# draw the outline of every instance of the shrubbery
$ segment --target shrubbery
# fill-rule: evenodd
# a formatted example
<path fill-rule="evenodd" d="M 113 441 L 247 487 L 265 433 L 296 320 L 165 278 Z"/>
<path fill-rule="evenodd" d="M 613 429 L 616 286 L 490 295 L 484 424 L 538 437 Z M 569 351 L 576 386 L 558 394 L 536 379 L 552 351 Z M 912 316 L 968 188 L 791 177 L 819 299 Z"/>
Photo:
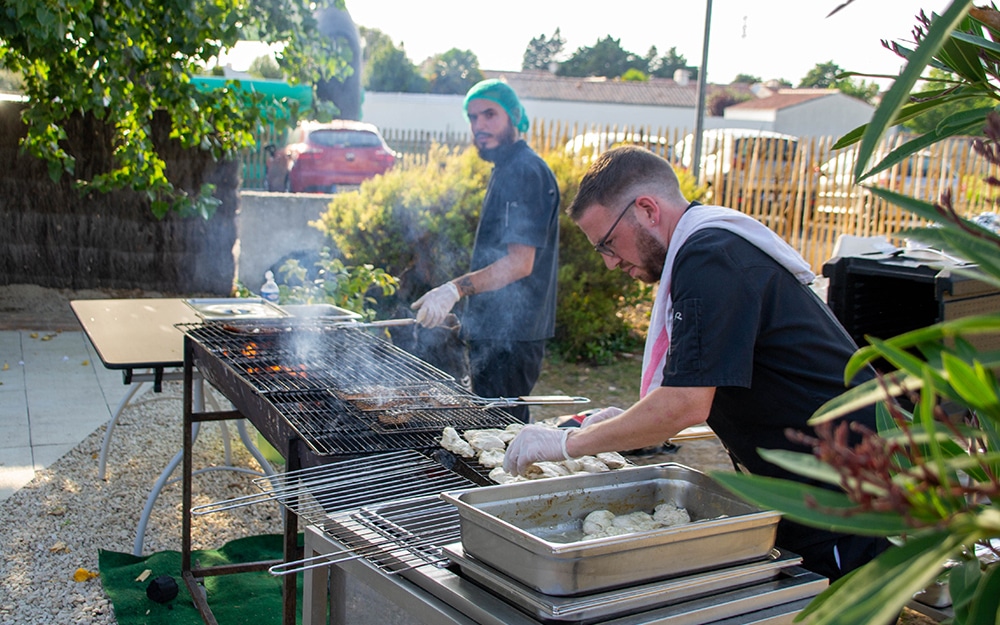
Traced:
<path fill-rule="evenodd" d="M 371 264 L 399 278 L 399 287 L 394 295 L 380 298 L 378 308 L 384 316 L 397 316 L 427 290 L 468 270 L 479 214 L 492 165 L 480 159 L 474 148 L 454 151 L 434 145 L 425 165 L 397 169 L 365 182 L 357 193 L 337 195 L 317 224 L 352 265 Z M 560 260 L 555 341 L 550 348 L 562 357 L 572 361 L 609 362 L 617 352 L 634 349 L 642 339 L 621 312 L 649 297 L 650 290 L 620 272 L 608 270 L 589 242 L 564 211 L 574 197 L 587 164 L 559 151 L 544 156 L 556 175 L 561 194 L 560 239 Z M 704 195 L 687 173 L 679 172 L 686 192 L 693 200 Z"/>

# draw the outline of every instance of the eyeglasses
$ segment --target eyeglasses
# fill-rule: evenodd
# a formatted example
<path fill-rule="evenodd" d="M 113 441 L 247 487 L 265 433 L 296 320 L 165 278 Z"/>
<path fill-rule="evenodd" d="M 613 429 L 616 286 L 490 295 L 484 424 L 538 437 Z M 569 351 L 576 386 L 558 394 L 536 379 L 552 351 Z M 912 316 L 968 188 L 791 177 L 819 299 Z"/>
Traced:
<path fill-rule="evenodd" d="M 630 208 L 634 205 L 638 198 L 636 198 L 627 205 L 625 207 L 611 226 L 605 235 L 594 245 L 594 249 L 601 254 L 607 256 L 614 256 L 615 252 L 611 248 L 608 242 L 609 238 L 618 224 Z"/>

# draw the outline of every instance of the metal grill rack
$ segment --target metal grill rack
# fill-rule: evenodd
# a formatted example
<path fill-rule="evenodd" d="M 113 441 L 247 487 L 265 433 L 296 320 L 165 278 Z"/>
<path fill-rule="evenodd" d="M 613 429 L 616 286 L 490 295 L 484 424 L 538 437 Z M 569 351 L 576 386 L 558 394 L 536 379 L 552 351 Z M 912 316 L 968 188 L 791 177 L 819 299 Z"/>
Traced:
<path fill-rule="evenodd" d="M 442 546 L 460 540 L 460 522 L 456 510 L 434 495 L 408 500 L 393 501 L 379 506 L 367 506 L 352 512 L 331 515 L 322 523 L 314 524 L 344 547 L 340 550 L 315 557 L 269 567 L 271 574 L 286 575 L 356 559 L 363 559 L 387 574 L 398 574 L 424 566 L 447 566 L 450 561 Z"/>

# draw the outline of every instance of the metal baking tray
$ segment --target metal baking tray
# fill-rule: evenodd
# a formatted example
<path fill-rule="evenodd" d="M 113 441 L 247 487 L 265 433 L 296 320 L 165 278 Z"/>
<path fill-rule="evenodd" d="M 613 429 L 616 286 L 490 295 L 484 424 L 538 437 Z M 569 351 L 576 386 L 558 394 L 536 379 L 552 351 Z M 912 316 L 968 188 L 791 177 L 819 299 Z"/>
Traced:
<path fill-rule="evenodd" d="M 764 560 L 711 570 L 578 597 L 562 597 L 545 595 L 526 588 L 514 580 L 483 565 L 473 558 L 467 557 L 459 543 L 443 546 L 444 554 L 469 578 L 497 593 L 535 618 L 547 622 L 589 622 L 647 610 L 661 606 L 675 604 L 748 586 L 775 579 L 801 563 L 801 557 L 773 548 Z"/>
<path fill-rule="evenodd" d="M 462 548 L 466 553 L 533 589 L 552 596 L 571 596 L 631 585 L 766 558 L 773 547 L 780 512 L 762 510 L 736 498 L 703 473 L 673 462 L 595 474 L 584 474 L 441 493 L 441 497 L 459 509 Z M 652 512 L 656 505 L 667 502 L 686 508 L 693 521 L 688 524 L 618 536 L 566 542 L 567 537 L 580 536 L 583 517 L 596 510 L 607 509 L 617 515 L 638 511 Z"/>
<path fill-rule="evenodd" d="M 363 316 L 352 311 L 330 304 L 286 304 L 279 307 L 291 316 L 328 321 L 345 321 L 360 320 Z"/>
<path fill-rule="evenodd" d="M 194 310 L 199 317 L 210 320 L 235 319 L 265 319 L 284 318 L 288 317 L 289 313 L 269 301 L 262 298 L 191 298 L 183 301 Z"/>

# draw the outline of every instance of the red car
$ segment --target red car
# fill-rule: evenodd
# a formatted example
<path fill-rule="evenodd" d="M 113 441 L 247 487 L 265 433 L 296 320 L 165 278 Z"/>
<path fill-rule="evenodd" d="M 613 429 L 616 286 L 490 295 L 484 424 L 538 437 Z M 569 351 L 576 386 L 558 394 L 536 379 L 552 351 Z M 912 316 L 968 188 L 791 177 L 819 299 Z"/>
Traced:
<path fill-rule="evenodd" d="M 342 186 L 355 186 L 367 179 L 387 171 L 396 163 L 397 155 L 386 143 L 375 125 L 349 120 L 335 120 L 328 123 L 302 122 L 290 133 L 288 145 L 280 148 L 267 146 L 266 183 L 269 191 L 334 193 Z"/>

